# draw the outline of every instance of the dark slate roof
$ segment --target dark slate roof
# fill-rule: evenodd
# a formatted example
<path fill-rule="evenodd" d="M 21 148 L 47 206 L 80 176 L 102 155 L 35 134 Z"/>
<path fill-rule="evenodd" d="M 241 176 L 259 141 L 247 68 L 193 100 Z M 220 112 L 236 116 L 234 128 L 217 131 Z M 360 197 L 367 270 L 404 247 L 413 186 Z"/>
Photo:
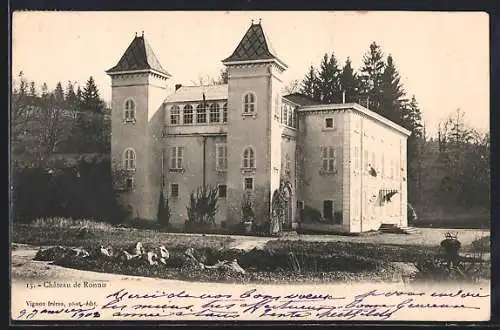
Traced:
<path fill-rule="evenodd" d="M 264 32 L 260 23 L 254 24 L 252 24 L 236 48 L 232 55 L 222 61 L 222 62 L 241 61 L 255 60 L 272 59 L 279 59 L 271 44 Z"/>
<path fill-rule="evenodd" d="M 286 95 L 282 97 L 286 99 L 301 106 L 312 105 L 317 105 L 322 103 L 318 102 L 303 94 L 299 93 L 293 93 L 288 95 Z"/>
<path fill-rule="evenodd" d="M 151 69 L 169 76 L 170 75 L 161 65 L 148 42 L 145 40 L 144 36 L 135 36 L 135 37 L 117 64 L 112 68 L 106 71 L 108 73 L 137 70 L 146 70 Z"/>

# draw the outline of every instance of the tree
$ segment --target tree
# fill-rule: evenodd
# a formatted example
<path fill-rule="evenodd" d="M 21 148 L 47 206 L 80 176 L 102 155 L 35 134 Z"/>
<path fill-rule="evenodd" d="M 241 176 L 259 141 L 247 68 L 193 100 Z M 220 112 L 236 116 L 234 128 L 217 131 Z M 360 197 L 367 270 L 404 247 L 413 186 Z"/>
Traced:
<path fill-rule="evenodd" d="M 305 95 L 314 100 L 319 101 L 321 97 L 319 87 L 317 74 L 315 68 L 311 65 L 308 72 L 304 78 L 301 83 L 300 92 Z"/>
<path fill-rule="evenodd" d="M 79 105 L 78 102 L 77 94 L 75 92 L 74 86 L 72 82 L 70 81 L 68 81 L 68 85 L 67 83 L 65 98 L 67 103 L 69 107 L 73 109 L 77 109 Z"/>
<path fill-rule="evenodd" d="M 321 62 L 320 67 L 318 74 L 318 82 L 319 88 L 321 95 L 321 101 L 324 103 L 337 103 L 339 98 L 340 87 L 339 80 L 339 75 L 340 71 L 338 67 L 338 63 L 335 56 L 333 52 L 329 58 L 325 53 Z"/>
<path fill-rule="evenodd" d="M 191 192 L 189 204 L 186 206 L 188 218 L 185 225 L 187 230 L 201 230 L 201 231 L 214 229 L 215 223 L 215 217 L 218 207 L 218 186 L 201 186 L 195 191 Z"/>
<path fill-rule="evenodd" d="M 381 93 L 380 97 L 379 114 L 392 121 L 398 124 L 402 125 L 402 103 L 404 102 L 405 92 L 401 83 L 399 74 L 395 66 L 392 56 L 390 54 L 387 58 L 387 63 L 385 66 L 380 83 L 380 87 Z"/>
<path fill-rule="evenodd" d="M 170 210 L 168 200 L 164 195 L 163 190 L 161 188 L 159 200 L 159 205 L 157 217 L 157 220 L 160 226 L 164 228 L 168 226 L 170 219 Z"/>
<path fill-rule="evenodd" d="M 289 84 L 285 85 L 282 90 L 282 93 L 286 95 L 288 94 L 292 94 L 297 93 L 300 91 L 300 81 L 298 80 L 292 80 Z"/>
<path fill-rule="evenodd" d="M 363 57 L 363 65 L 361 69 L 361 97 L 366 99 L 367 107 L 376 112 L 379 112 L 380 106 L 380 94 L 383 74 L 385 65 L 381 48 L 376 42 L 372 42 L 367 53 Z"/>
<path fill-rule="evenodd" d="M 64 91 L 62 87 L 61 82 L 58 82 L 54 91 L 54 99 L 56 103 L 62 107 L 64 103 L 65 99 Z"/>
<path fill-rule="evenodd" d="M 104 104 L 99 95 L 99 92 L 97 87 L 92 76 L 90 76 L 86 83 L 82 95 L 82 105 L 83 109 L 81 110 L 86 110 L 94 112 L 100 112 L 104 109 Z"/>
<path fill-rule="evenodd" d="M 358 77 L 356 72 L 354 72 L 350 58 L 348 57 L 342 70 L 339 77 L 340 88 L 342 92 L 345 92 L 345 100 L 347 103 L 352 102 L 358 102 L 360 85 Z"/>
<path fill-rule="evenodd" d="M 218 85 L 227 84 L 228 82 L 229 74 L 228 76 L 228 71 L 227 67 L 226 67 L 222 69 L 221 68 L 219 77 L 216 81 L 215 84 Z"/>

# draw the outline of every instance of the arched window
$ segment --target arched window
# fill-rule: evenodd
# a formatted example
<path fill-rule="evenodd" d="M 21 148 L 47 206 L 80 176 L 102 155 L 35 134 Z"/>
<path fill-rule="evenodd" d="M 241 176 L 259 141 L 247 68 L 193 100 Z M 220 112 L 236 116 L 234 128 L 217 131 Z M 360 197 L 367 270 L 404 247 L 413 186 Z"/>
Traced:
<path fill-rule="evenodd" d="M 193 107 L 189 104 L 187 105 L 185 105 L 183 109 L 183 123 L 186 124 L 192 124 L 193 122 Z"/>
<path fill-rule="evenodd" d="M 170 122 L 172 125 L 176 125 L 180 124 L 180 110 L 179 106 L 175 105 L 174 104 L 171 108 L 170 113 Z"/>
<path fill-rule="evenodd" d="M 220 106 L 216 103 L 212 103 L 209 108 L 210 114 L 210 123 L 219 123 L 220 121 Z"/>
<path fill-rule="evenodd" d="M 124 108 L 124 118 L 126 122 L 130 122 L 135 121 L 135 102 L 131 99 L 129 99 L 125 101 Z"/>
<path fill-rule="evenodd" d="M 243 112 L 246 114 L 253 114 L 255 111 L 255 94 L 251 93 L 247 93 L 244 97 L 244 107 Z"/>
<path fill-rule="evenodd" d="M 124 153 L 123 161 L 124 163 L 124 168 L 127 170 L 132 170 L 136 168 L 136 156 L 135 151 L 131 148 L 127 148 Z"/>
<path fill-rule="evenodd" d="M 227 111 L 228 111 L 227 107 L 227 103 L 224 103 L 223 108 L 223 123 L 227 123 Z"/>
<path fill-rule="evenodd" d="M 197 123 L 206 123 L 206 108 L 201 104 L 199 104 L 196 109 L 197 115 Z"/>
<path fill-rule="evenodd" d="M 244 150 L 243 154 L 243 158 L 242 167 L 245 168 L 255 168 L 255 158 L 254 151 L 252 147 L 248 147 Z"/>

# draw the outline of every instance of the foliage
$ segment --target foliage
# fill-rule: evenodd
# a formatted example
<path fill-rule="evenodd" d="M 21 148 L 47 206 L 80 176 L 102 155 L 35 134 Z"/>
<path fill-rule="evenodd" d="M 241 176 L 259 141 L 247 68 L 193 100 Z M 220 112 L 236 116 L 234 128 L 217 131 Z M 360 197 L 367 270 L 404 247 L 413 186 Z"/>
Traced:
<path fill-rule="evenodd" d="M 187 230 L 210 230 L 215 228 L 215 216 L 218 206 L 218 187 L 208 185 L 199 187 L 196 191 L 191 192 L 189 204 L 186 206 L 187 210 L 188 220 L 186 220 L 185 226 Z"/>
<path fill-rule="evenodd" d="M 280 226 L 280 231 L 282 230 L 281 226 L 283 223 L 286 210 L 287 204 L 292 193 L 292 185 L 290 181 L 284 177 L 281 177 L 279 187 L 273 193 L 271 205 L 272 207 L 272 215 L 279 224 Z"/>
<path fill-rule="evenodd" d="M 165 198 L 164 194 L 163 189 L 160 190 L 159 205 L 157 217 L 157 220 L 160 226 L 160 227 L 164 227 L 164 228 L 168 226 L 170 222 L 170 218 L 171 214 L 168 199 L 169 198 Z"/>
<path fill-rule="evenodd" d="M 325 221 L 322 216 L 322 213 L 318 210 L 308 205 L 305 205 L 302 212 L 303 216 L 301 219 L 301 222 L 308 223 L 314 223 L 323 222 Z"/>
<path fill-rule="evenodd" d="M 127 212 L 121 203 L 112 183 L 112 176 L 110 163 L 106 161 L 98 163 L 91 161 L 81 160 L 75 166 L 69 167 L 63 164 L 49 168 L 37 167 L 31 168 L 13 167 L 13 189 L 12 193 L 13 221 L 28 222 L 37 218 L 46 217 L 63 217 L 95 219 L 113 223 L 122 222 L 127 216 Z"/>
<path fill-rule="evenodd" d="M 242 216 L 241 221 L 242 223 L 249 222 L 253 222 L 255 219 L 255 214 L 253 210 L 251 197 L 247 192 L 246 195 L 245 193 L 241 202 L 241 206 Z"/>

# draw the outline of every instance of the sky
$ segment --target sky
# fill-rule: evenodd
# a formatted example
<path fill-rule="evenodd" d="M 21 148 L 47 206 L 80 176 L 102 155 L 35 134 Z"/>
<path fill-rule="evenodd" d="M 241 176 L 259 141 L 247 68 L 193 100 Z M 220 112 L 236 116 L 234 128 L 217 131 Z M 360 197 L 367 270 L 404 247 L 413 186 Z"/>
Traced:
<path fill-rule="evenodd" d="M 231 55 L 253 20 L 262 20 L 262 26 L 278 55 L 289 67 L 284 76 L 284 84 L 303 78 L 310 65 L 318 67 L 323 54 L 333 52 L 341 64 L 350 56 L 354 69 L 360 69 L 364 55 L 373 41 L 380 45 L 385 56 L 391 54 L 400 73 L 404 87 L 410 97 L 414 94 L 419 102 L 427 132 L 432 136 L 436 133 L 438 124 L 459 108 L 464 112 L 467 124 L 485 132 L 489 130 L 489 17 L 484 12 L 386 12 L 244 11 L 230 12 L 218 11 L 94 12 L 54 12 L 15 12 L 12 23 L 12 72 L 14 77 L 22 70 L 25 77 L 40 85 L 45 81 L 52 90 L 59 80 L 66 87 L 68 79 L 83 85 L 89 76 L 93 76 L 103 98 L 109 102 L 111 94 L 110 79 L 104 72 L 116 64 L 136 34 L 143 33 L 162 65 L 172 75 L 170 86 L 177 84 L 193 85 L 203 77 L 217 77 L 223 67 L 221 60 Z"/>

